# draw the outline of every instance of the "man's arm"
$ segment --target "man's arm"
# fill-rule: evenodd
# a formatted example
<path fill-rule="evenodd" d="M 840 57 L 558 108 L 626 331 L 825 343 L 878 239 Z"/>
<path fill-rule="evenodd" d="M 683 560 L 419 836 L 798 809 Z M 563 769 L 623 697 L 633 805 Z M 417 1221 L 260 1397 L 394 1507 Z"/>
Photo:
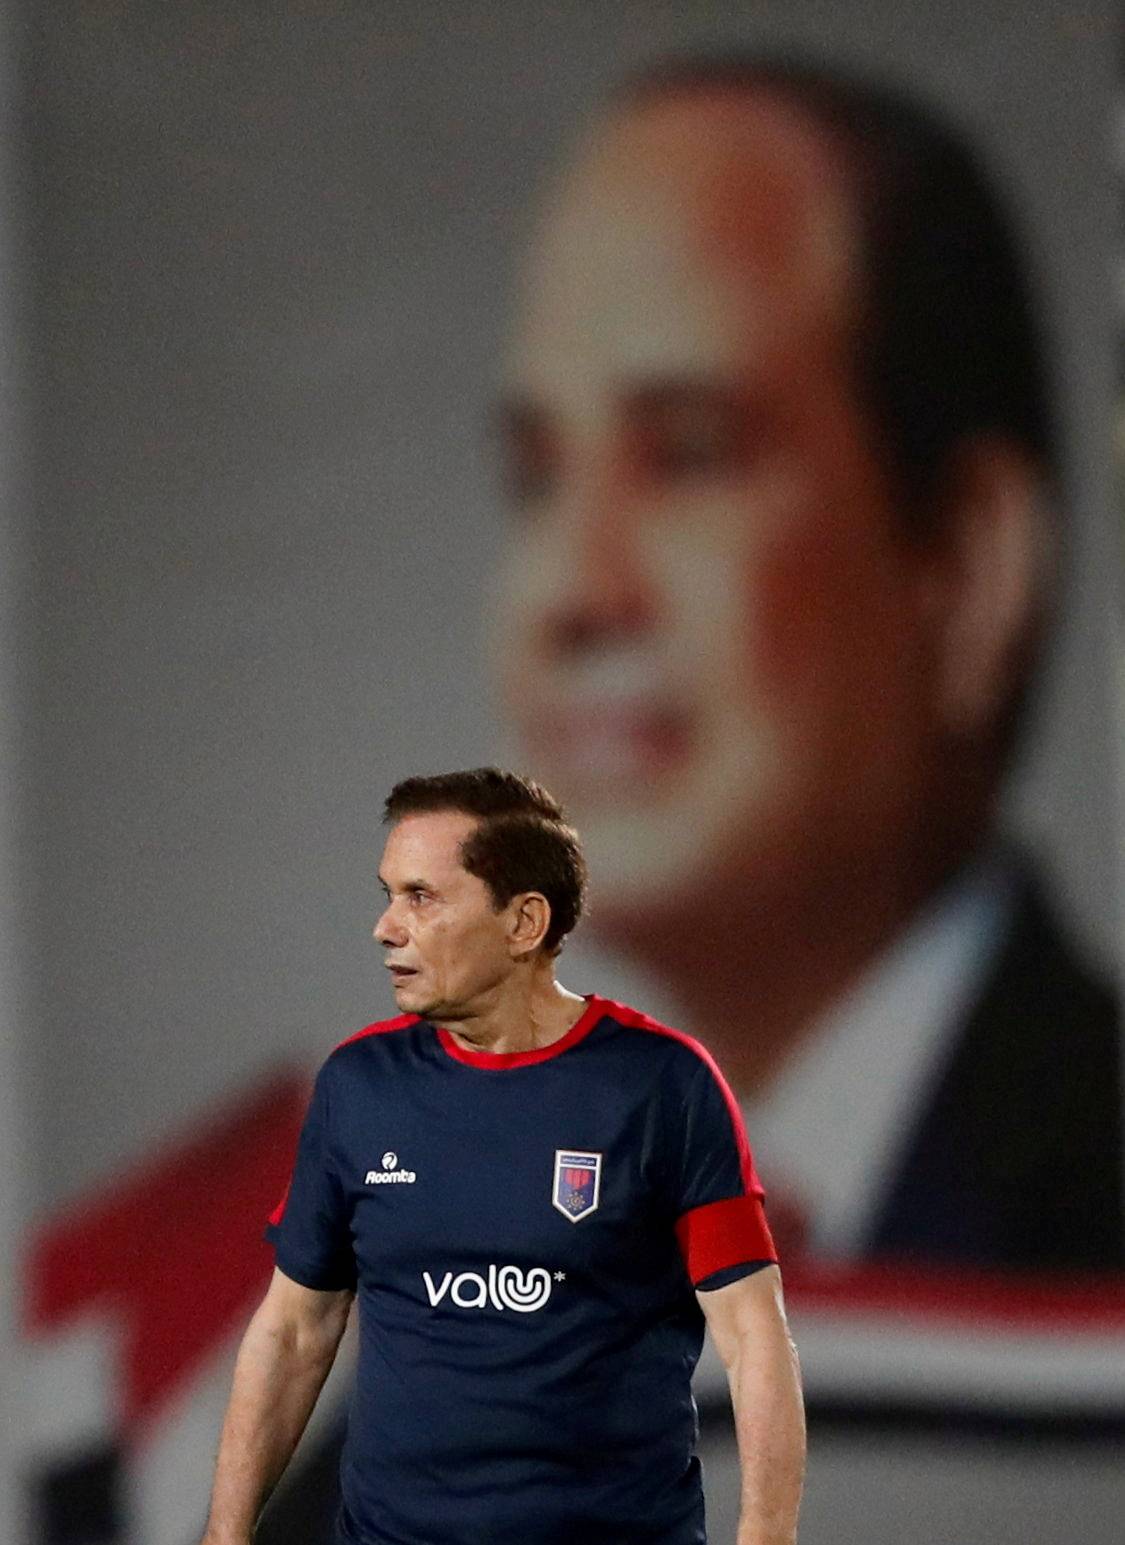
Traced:
<path fill-rule="evenodd" d="M 353 1296 L 350 1291 L 317 1291 L 301 1286 L 276 1269 L 266 1295 L 247 1328 L 236 1362 L 232 1391 L 222 1430 L 209 1518 L 202 1545 L 249 1545 L 260 1510 L 282 1474 L 305 1427 L 336 1354 Z"/>
<path fill-rule="evenodd" d="M 741 1469 L 741 1504 L 737 1545 L 794 1545 L 805 1462 L 805 1426 L 796 1351 L 790 1338 L 783 1306 L 780 1273 L 771 1265 L 721 1288 L 697 1294 L 730 1383 Z"/>

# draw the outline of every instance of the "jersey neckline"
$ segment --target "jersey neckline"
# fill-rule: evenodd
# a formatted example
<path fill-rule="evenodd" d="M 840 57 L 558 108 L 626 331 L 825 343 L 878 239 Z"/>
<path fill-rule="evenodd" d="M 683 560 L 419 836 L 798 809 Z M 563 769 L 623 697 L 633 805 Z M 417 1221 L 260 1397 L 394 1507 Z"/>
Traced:
<path fill-rule="evenodd" d="M 448 1056 L 461 1064 L 488 1071 L 503 1071 L 541 1063 L 560 1056 L 584 1039 L 594 1028 L 607 1011 L 606 1001 L 592 994 L 586 996 L 586 1006 L 575 1022 L 564 1036 L 547 1046 L 526 1051 L 507 1053 L 492 1053 L 471 1051 L 458 1045 L 451 1032 L 443 1028 L 435 1028 L 439 1043 Z"/>

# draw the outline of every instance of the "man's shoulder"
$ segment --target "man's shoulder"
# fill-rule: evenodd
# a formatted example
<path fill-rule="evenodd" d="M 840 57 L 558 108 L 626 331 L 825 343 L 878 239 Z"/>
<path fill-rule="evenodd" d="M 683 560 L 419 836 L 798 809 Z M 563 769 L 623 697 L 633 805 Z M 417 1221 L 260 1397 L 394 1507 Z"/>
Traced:
<path fill-rule="evenodd" d="M 1122 1160 L 1125 1144 L 1120 1097 L 1122 1058 L 1119 998 L 1075 946 L 1030 871 L 1022 880 L 1006 938 L 974 1001 L 967 1006 L 944 1068 L 917 1119 L 900 1170 L 872 1236 L 873 1249 L 1014 1269 L 1119 1270 L 1122 1263 Z"/>
<path fill-rule="evenodd" d="M 1097 1131 L 1104 1151 L 1121 1152 L 1120 1064 L 1121 1060 L 1119 997 L 1070 937 L 1032 870 L 1021 878 L 1008 932 L 975 997 L 967 1006 L 932 1104 L 952 1126 L 961 1129 L 975 1117 L 980 1126 L 971 1143 L 975 1150 L 1001 1143 L 1006 1132 L 1021 1134 L 1021 1140 L 1046 1152 Z"/>
<path fill-rule="evenodd" d="M 968 1018 L 979 1032 L 1019 1029 L 1024 1052 L 1031 1037 L 1057 1051 L 1074 1048 L 1076 1036 L 1087 1046 L 1098 1044 L 1108 1050 L 1118 1039 L 1121 1004 L 1116 990 L 1075 942 L 1044 893 L 1034 874 L 1024 881 L 1008 936 Z"/>
<path fill-rule="evenodd" d="M 700 1040 L 686 1031 L 667 1024 L 642 1011 L 615 1000 L 599 997 L 598 1002 L 604 1013 L 622 1031 L 636 1033 L 634 1048 L 638 1045 L 649 1050 L 669 1066 L 682 1069 L 686 1076 L 705 1068 L 722 1082 L 722 1075 L 712 1054 Z"/>

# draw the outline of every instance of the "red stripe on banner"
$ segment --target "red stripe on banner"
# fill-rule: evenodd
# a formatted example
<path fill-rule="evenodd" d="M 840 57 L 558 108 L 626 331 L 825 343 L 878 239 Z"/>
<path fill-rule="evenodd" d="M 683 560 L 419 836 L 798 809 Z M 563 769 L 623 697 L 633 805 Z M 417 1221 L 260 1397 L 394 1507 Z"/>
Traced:
<path fill-rule="evenodd" d="M 25 1323 L 30 1332 L 45 1332 L 95 1308 L 117 1315 L 125 1328 L 120 1403 L 127 1434 L 132 1436 L 184 1387 L 239 1325 L 263 1291 L 271 1268 L 271 1252 L 261 1237 L 261 1219 L 275 1201 L 290 1170 L 308 1095 L 308 1080 L 301 1074 L 283 1073 L 188 1138 L 164 1149 L 115 1183 L 71 1205 L 32 1233 L 25 1265 Z"/>
<path fill-rule="evenodd" d="M 851 1265 L 823 1263 L 807 1256 L 786 1265 L 785 1290 L 790 1308 L 839 1312 L 843 1315 L 876 1313 L 948 1324 L 960 1323 L 976 1329 L 1050 1331 L 1125 1330 L 1125 1277 L 1072 1274 L 1058 1275 L 918 1267 L 893 1261 Z"/>
<path fill-rule="evenodd" d="M 714 1273 L 751 1261 L 776 1261 L 777 1257 L 760 1196 L 739 1196 L 698 1207 L 681 1216 L 676 1225 L 676 1233 L 688 1273 L 693 1283 L 698 1283 Z"/>

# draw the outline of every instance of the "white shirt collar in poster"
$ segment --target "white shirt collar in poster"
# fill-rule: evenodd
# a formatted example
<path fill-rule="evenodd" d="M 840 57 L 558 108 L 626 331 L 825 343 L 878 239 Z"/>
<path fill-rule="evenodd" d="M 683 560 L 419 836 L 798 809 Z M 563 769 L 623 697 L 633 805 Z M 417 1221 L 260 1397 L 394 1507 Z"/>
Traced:
<path fill-rule="evenodd" d="M 860 1251 L 903 1156 L 914 1116 L 941 1069 L 951 1034 L 976 996 L 1006 932 L 1014 904 L 1015 881 L 1010 862 L 994 854 L 963 872 L 919 918 L 910 931 L 824 1016 L 801 1050 L 761 1098 L 744 1106 L 750 1140 L 767 1196 L 790 1199 L 800 1210 L 807 1230 L 805 1246 L 816 1257 L 845 1259 Z"/>

